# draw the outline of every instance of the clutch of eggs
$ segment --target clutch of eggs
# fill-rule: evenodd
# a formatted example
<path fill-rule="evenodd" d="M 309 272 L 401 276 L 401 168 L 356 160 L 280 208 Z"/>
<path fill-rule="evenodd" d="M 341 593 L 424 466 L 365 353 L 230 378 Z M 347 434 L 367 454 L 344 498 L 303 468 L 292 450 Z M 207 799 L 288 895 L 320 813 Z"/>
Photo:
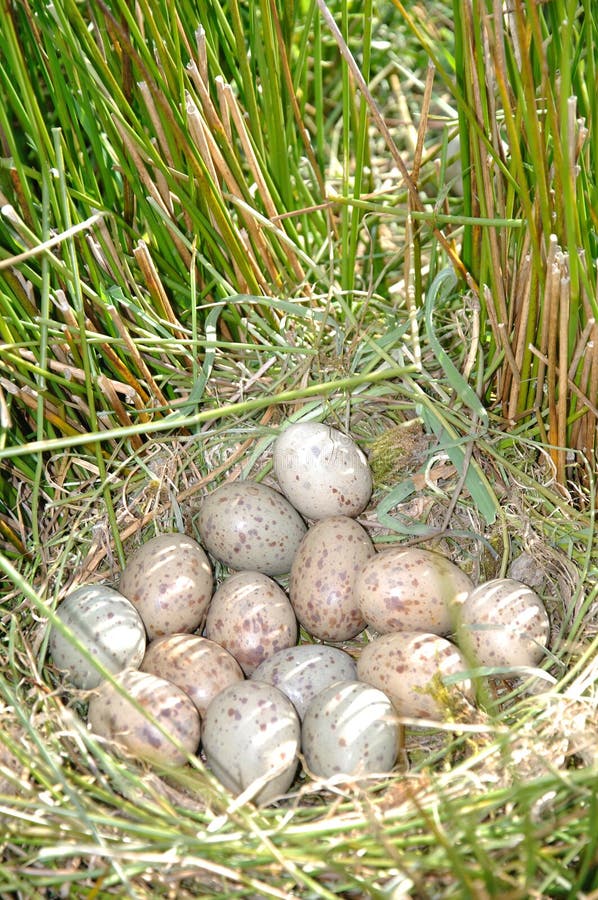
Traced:
<path fill-rule="evenodd" d="M 197 540 L 185 534 L 158 534 L 129 554 L 117 590 L 106 585 L 85 585 L 70 593 L 58 607 L 49 645 L 53 662 L 73 687 L 90 692 L 88 722 L 100 737 L 157 766 L 184 766 L 190 755 L 200 752 L 225 788 L 259 803 L 270 803 L 293 785 L 301 755 L 308 772 L 318 778 L 367 776 L 393 770 L 397 758 L 399 722 L 442 721 L 451 692 L 473 703 L 475 667 L 498 673 L 540 663 L 549 640 L 549 620 L 541 599 L 529 587 L 507 578 L 475 586 L 466 574 L 438 552 L 397 545 L 378 551 L 365 528 L 355 519 L 369 503 L 373 483 L 366 457 L 352 439 L 326 424 L 303 422 L 284 427 L 273 444 L 273 467 L 279 489 L 245 479 L 222 484 L 204 496 L 195 524 Z M 366 630 L 368 637 L 349 648 L 338 647 Z M 227 566 L 231 573 L 214 579 L 213 563 Z"/>

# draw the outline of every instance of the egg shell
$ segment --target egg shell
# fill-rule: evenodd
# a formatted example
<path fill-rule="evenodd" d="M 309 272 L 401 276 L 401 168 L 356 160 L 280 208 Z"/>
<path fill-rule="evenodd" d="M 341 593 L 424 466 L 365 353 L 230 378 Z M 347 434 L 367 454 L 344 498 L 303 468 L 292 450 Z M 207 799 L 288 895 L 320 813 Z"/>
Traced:
<path fill-rule="evenodd" d="M 330 684 L 340 681 L 356 680 L 356 663 L 350 655 L 341 649 L 320 644 L 312 644 L 306 643 L 278 651 L 263 661 L 251 675 L 252 680 L 268 682 L 278 688 L 291 700 L 301 719 L 313 697 Z"/>
<path fill-rule="evenodd" d="M 141 663 L 146 647 L 146 632 L 142 621 L 135 607 L 119 592 L 105 585 L 82 585 L 67 595 L 57 608 L 56 613 L 62 623 L 71 629 L 78 641 L 111 673 L 115 673 L 129 666 L 136 667 Z M 52 627 L 49 639 L 49 650 L 56 668 L 66 671 L 67 680 L 76 687 L 82 689 L 91 689 L 99 684 L 103 676 L 61 632 Z"/>
<path fill-rule="evenodd" d="M 535 666 L 544 658 L 550 632 L 549 617 L 541 599 L 530 587 L 514 579 L 506 578 L 492 580 L 482 584 L 471 592 L 460 609 L 460 625 L 457 632 L 460 645 L 467 655 L 472 654 L 474 664 L 491 667 Z"/>
<path fill-rule="evenodd" d="M 205 637 L 219 644 L 232 654 L 246 674 L 250 674 L 265 659 L 279 650 L 293 646 L 297 640 L 297 621 L 288 597 L 275 581 L 263 573 L 247 571 L 237 573 L 225 579 L 215 592 L 209 609 L 205 627 Z"/>
<path fill-rule="evenodd" d="M 273 446 L 273 469 L 281 490 L 297 510 L 310 519 L 316 520 L 337 515 L 356 516 L 364 510 L 368 503 L 372 492 L 372 476 L 368 461 L 353 439 L 331 426 L 314 421 L 290 424 L 276 439 Z"/>
<path fill-rule="evenodd" d="M 371 628 L 381 634 L 397 631 L 420 631 L 446 635 L 452 631 L 457 608 L 472 590 L 474 586 L 470 578 L 448 559 L 438 553 L 422 549 L 396 547 L 381 552 L 367 561 L 356 578 L 354 592 L 356 602 L 364 619 Z"/>
<path fill-rule="evenodd" d="M 358 679 L 382 690 L 391 700 L 400 716 L 408 718 L 421 718 L 439 720 L 446 718 L 444 706 L 438 700 L 439 689 L 443 690 L 442 679 L 465 672 L 468 668 L 465 658 L 454 644 L 445 638 L 431 633 L 413 632 L 398 632 L 380 636 L 363 647 L 357 663 L 357 673 Z M 465 696 L 468 700 L 474 699 L 471 681 L 465 678 L 445 688 L 457 701 Z"/>
<path fill-rule="evenodd" d="M 267 683 L 249 680 L 228 687 L 216 696 L 208 708 L 203 727 L 203 745 L 208 765 L 223 785 L 235 794 L 239 794 L 259 779 L 263 784 L 257 785 L 253 801 L 260 804 L 267 803 L 288 790 L 296 773 L 300 738 L 300 722 L 294 707 L 288 698 L 275 687 Z"/>
<path fill-rule="evenodd" d="M 150 640 L 167 634 L 195 631 L 203 622 L 213 589 L 213 576 L 209 560 L 203 549 L 193 538 L 181 533 L 157 535 L 147 541 L 130 555 L 121 575 L 119 589 L 136 607 L 144 623 Z"/>
<path fill-rule="evenodd" d="M 306 526 L 299 514 L 282 494 L 265 484 L 248 481 L 237 481 L 223 484 L 204 498 L 197 520 L 197 527 L 202 543 L 213 556 L 233 569 L 257 571 L 273 576 L 288 573 L 297 548 L 306 530 Z"/>
<path fill-rule="evenodd" d="M 347 680 L 330 685 L 314 697 L 308 707 L 302 725 L 302 750 L 308 770 L 316 776 L 328 778 L 340 774 L 356 777 L 372 773 L 386 773 L 392 769 L 396 761 L 398 751 L 399 729 L 397 714 L 388 696 L 380 690 L 356 680 Z"/>
<path fill-rule="evenodd" d="M 179 766 L 186 762 L 185 751 L 192 754 L 197 752 L 201 735 L 201 729 L 199 713 L 191 700 L 183 690 L 170 682 L 151 674 L 130 669 L 126 669 L 116 675 L 115 679 L 144 710 L 150 713 L 172 738 L 182 745 L 181 750 L 134 705 L 128 697 L 124 696 L 108 681 L 103 682 L 96 690 L 89 703 L 88 712 L 88 721 L 94 733 L 125 748 L 130 754 L 162 766 Z"/>
<path fill-rule="evenodd" d="M 321 640 L 337 642 L 353 638 L 365 628 L 366 623 L 360 611 L 354 592 L 354 585 L 358 575 L 367 561 L 375 552 L 372 542 L 364 528 L 352 518 L 345 516 L 335 516 L 316 522 L 307 532 L 298 548 L 291 570 L 289 584 L 289 596 L 299 622 L 309 634 Z"/>
<path fill-rule="evenodd" d="M 220 645 L 202 636 L 184 633 L 164 636 L 156 639 L 149 644 L 139 669 L 168 680 L 180 687 L 191 698 L 202 718 L 214 696 L 228 685 L 244 679 L 243 671 L 233 656 Z"/>

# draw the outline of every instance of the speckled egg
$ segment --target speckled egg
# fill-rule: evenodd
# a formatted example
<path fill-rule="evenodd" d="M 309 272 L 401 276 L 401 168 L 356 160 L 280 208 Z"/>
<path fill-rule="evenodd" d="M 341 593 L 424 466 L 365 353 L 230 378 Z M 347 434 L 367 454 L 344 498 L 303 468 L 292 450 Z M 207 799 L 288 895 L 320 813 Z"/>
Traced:
<path fill-rule="evenodd" d="M 315 422 L 304 422 L 289 425 L 276 439 L 273 446 L 273 467 L 279 486 L 294 507 L 305 516 L 315 520 L 338 515 L 355 517 L 364 510 L 370 498 L 372 490 L 372 477 L 368 461 L 353 439 L 330 426 Z"/>
<path fill-rule="evenodd" d="M 150 639 L 171 633 L 194 632 L 203 622 L 213 589 L 213 575 L 207 555 L 199 544 L 192 538 L 183 533 L 159 534 L 148 540 L 129 556 L 121 576 L 119 589 L 134 604 L 141 616 Z"/>
<path fill-rule="evenodd" d="M 259 804 L 265 804 L 287 791 L 296 773 L 300 740 L 300 722 L 292 703 L 282 692 L 270 684 L 249 680 L 229 687 L 216 696 L 208 708 L 203 727 L 203 746 L 209 767 L 224 786 L 236 795 L 255 785 L 255 792 L 250 799 Z"/>
<path fill-rule="evenodd" d="M 377 554 L 366 562 L 355 581 L 354 595 L 361 614 L 370 627 L 381 634 L 396 631 L 421 631 L 444 635 L 452 632 L 455 611 L 474 587 L 471 579 L 452 562 L 440 554 L 425 549 L 396 547 Z"/>
<path fill-rule="evenodd" d="M 230 684 L 235 683 L 244 679 L 243 671 L 233 656 L 220 645 L 204 637 L 185 633 L 165 636 L 155 639 L 148 646 L 139 670 L 153 674 L 168 680 L 180 687 L 191 699 L 197 708 L 200 716 L 204 716 L 208 706 L 214 696 Z"/>
<path fill-rule="evenodd" d="M 264 681 L 273 685 L 283 692 L 291 701 L 302 719 L 309 704 L 315 695 L 331 684 L 340 681 L 356 679 L 356 663 L 348 653 L 338 648 L 320 644 L 300 644 L 296 646 L 281 650 L 264 660 L 251 675 L 252 680 Z"/>
<path fill-rule="evenodd" d="M 472 654 L 474 664 L 493 667 L 535 666 L 544 658 L 550 632 L 549 617 L 541 599 L 530 587 L 513 579 L 506 578 L 492 580 L 482 584 L 471 592 L 460 609 L 461 622 L 458 631 L 459 643 L 466 655 Z"/>
<path fill-rule="evenodd" d="M 105 585 L 82 585 L 67 595 L 57 608 L 56 614 L 62 623 L 71 629 L 76 639 L 111 673 L 115 673 L 129 666 L 135 668 L 141 663 L 146 647 L 146 632 L 142 621 L 135 607 L 119 592 Z M 50 631 L 49 648 L 55 667 L 65 671 L 69 682 L 79 689 L 91 689 L 99 684 L 103 676 L 83 655 L 67 636 L 54 627 Z"/>
<path fill-rule="evenodd" d="M 202 543 L 213 556 L 233 569 L 258 571 L 272 576 L 285 574 L 289 572 L 297 548 L 306 530 L 305 524 L 298 513 L 279 492 L 264 484 L 248 481 L 238 481 L 223 484 L 204 498 L 197 520 L 197 527 Z"/>
<path fill-rule="evenodd" d="M 205 627 L 205 636 L 219 644 L 233 655 L 246 674 L 250 674 L 265 659 L 279 650 L 293 646 L 297 640 L 297 621 L 288 597 L 279 585 L 264 573 L 247 571 L 237 573 L 225 579 L 215 592 L 209 609 Z"/>
<path fill-rule="evenodd" d="M 307 710 L 302 724 L 302 750 L 308 770 L 316 776 L 327 778 L 340 774 L 355 777 L 373 773 L 386 773 L 393 769 L 398 754 L 399 725 L 397 715 L 392 703 L 385 693 L 371 686 L 355 680 L 348 680 L 330 685 L 314 697 Z"/>
<path fill-rule="evenodd" d="M 94 733 L 122 747 L 132 755 L 163 766 L 179 766 L 186 762 L 186 753 L 197 753 L 201 735 L 201 729 L 199 713 L 191 700 L 183 690 L 170 682 L 151 674 L 130 669 L 126 669 L 114 676 L 120 686 L 126 689 L 132 700 L 122 694 L 109 682 L 103 682 L 96 690 L 90 701 L 88 711 L 88 721 Z M 167 734 L 163 734 L 160 729 L 147 718 L 144 711 L 154 717 Z M 132 701 L 140 705 L 142 709 L 138 709 Z"/>
<path fill-rule="evenodd" d="M 337 642 L 353 638 L 365 628 L 366 622 L 360 611 L 354 592 L 354 585 L 358 575 L 367 561 L 375 552 L 372 542 L 364 528 L 353 519 L 345 516 L 337 516 L 317 521 L 307 532 L 298 548 L 291 570 L 289 585 L 289 596 L 299 622 L 309 634 L 321 640 Z"/>
<path fill-rule="evenodd" d="M 357 663 L 358 679 L 382 690 L 392 701 L 400 717 L 442 720 L 451 715 L 454 704 L 458 709 L 464 695 L 468 700 L 473 699 L 472 683 L 468 678 L 458 679 L 459 674 L 467 671 L 468 667 L 464 657 L 456 646 L 448 640 L 435 634 L 416 632 L 396 632 L 379 637 L 363 647 Z M 457 680 L 450 684 L 445 684 L 444 679 L 456 676 Z"/>

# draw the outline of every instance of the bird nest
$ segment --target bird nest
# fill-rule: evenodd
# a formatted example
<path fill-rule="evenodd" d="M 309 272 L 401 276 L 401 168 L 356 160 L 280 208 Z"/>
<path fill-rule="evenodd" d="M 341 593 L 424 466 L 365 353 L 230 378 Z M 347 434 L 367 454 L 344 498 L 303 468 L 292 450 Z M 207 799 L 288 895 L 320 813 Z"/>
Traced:
<path fill-rule="evenodd" d="M 157 532 L 177 531 L 196 536 L 197 512 L 206 493 L 225 481 L 252 479 L 276 486 L 271 469 L 272 444 L 282 419 L 302 416 L 306 406 L 274 406 L 252 418 L 205 425 L 193 433 L 166 434 L 130 454 L 115 454 L 106 460 L 105 481 L 88 455 L 67 451 L 47 459 L 45 475 L 53 490 L 39 519 L 40 557 L 26 559 L 19 587 L 6 592 L 3 622 L 6 655 L 2 675 L 0 790 L 4 828 L 3 857 L 9 888 L 48 897 L 58 876 L 91 894 L 145 896 L 158 895 L 201 896 L 430 896 L 450 896 L 455 876 L 474 885 L 486 877 L 495 834 L 500 865 L 496 884 L 505 890 L 519 881 L 522 864 L 515 849 L 517 841 L 542 832 L 544 821 L 569 822 L 574 805 L 589 809 L 588 788 L 598 761 L 595 643 L 597 616 L 593 535 L 588 507 L 556 486 L 549 456 L 500 433 L 471 437 L 462 418 L 462 434 L 472 447 L 467 462 L 474 477 L 491 486 L 497 501 L 495 517 L 483 516 L 476 502 L 476 485 L 462 476 L 457 459 L 417 415 L 417 409 L 390 385 L 349 403 L 347 397 L 319 400 L 309 414 L 347 429 L 368 455 L 375 479 L 372 500 L 359 519 L 379 547 L 416 544 L 443 553 L 478 582 L 506 575 L 529 584 L 544 600 L 551 622 L 549 653 L 541 668 L 527 675 L 488 680 L 481 706 L 447 704 L 445 721 L 434 724 L 404 721 L 396 770 L 381 777 L 320 779 L 299 774 L 288 792 L 264 809 L 229 794 L 213 777 L 200 755 L 181 770 L 162 772 L 92 736 L 85 724 L 86 696 L 67 687 L 48 655 L 48 614 L 69 591 L 82 583 L 117 583 L 121 566 L 119 543 L 125 555 Z M 555 830 L 543 837 L 556 855 L 569 853 Z M 365 634 L 341 645 L 358 656 Z M 569 837 L 575 847 L 584 845 L 582 826 Z M 215 564 L 216 580 L 228 574 L 225 565 Z M 456 860 L 451 846 L 464 842 Z"/>

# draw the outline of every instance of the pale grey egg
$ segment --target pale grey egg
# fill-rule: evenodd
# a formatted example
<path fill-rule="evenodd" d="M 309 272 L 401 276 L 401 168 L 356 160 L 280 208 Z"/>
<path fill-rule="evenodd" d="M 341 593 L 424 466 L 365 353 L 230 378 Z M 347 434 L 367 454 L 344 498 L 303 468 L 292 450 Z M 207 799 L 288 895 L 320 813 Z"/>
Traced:
<path fill-rule="evenodd" d="M 182 633 L 163 636 L 149 643 L 139 669 L 168 680 L 180 687 L 191 698 L 201 716 L 205 715 L 207 707 L 216 694 L 230 684 L 244 679 L 243 671 L 233 656 L 222 646 L 202 636 Z"/>
<path fill-rule="evenodd" d="M 360 610 L 354 591 L 355 581 L 366 562 L 375 552 L 373 544 L 365 529 L 352 518 L 345 516 L 335 516 L 318 521 L 309 528 L 299 546 L 292 565 L 289 584 L 289 596 L 299 622 L 309 634 L 321 640 L 337 642 L 353 638 L 365 628 L 366 622 Z"/>
<path fill-rule="evenodd" d="M 383 691 L 356 680 L 335 682 L 324 689 L 313 698 L 306 711 L 302 726 L 302 751 L 309 771 L 316 776 L 327 778 L 341 774 L 354 778 L 374 773 L 386 773 L 392 770 L 397 758 L 399 737 L 399 726 L 397 714 L 390 699 Z"/>
<path fill-rule="evenodd" d="M 285 574 L 289 572 L 297 548 L 306 530 L 306 526 L 299 514 L 282 494 L 267 485 L 249 481 L 236 481 L 223 484 L 211 492 L 203 499 L 197 521 L 197 527 L 202 543 L 213 556 L 233 569 L 258 571 L 272 576 Z"/>
<path fill-rule="evenodd" d="M 296 617 L 287 595 L 275 581 L 263 573 L 247 571 L 234 574 L 223 581 L 214 594 L 209 608 L 205 626 L 205 637 L 219 644 L 232 654 L 246 674 L 250 674 L 265 659 L 279 650 L 293 646 L 296 642 L 298 633 Z"/>
<path fill-rule="evenodd" d="M 460 609 L 459 643 L 467 656 L 471 655 L 473 664 L 490 667 L 529 667 L 537 665 L 545 657 L 550 631 L 549 617 L 541 598 L 529 586 L 510 578 L 490 580 L 481 584 L 471 592 Z"/>
<path fill-rule="evenodd" d="M 473 700 L 473 690 L 471 681 L 467 676 L 468 665 L 460 650 L 446 638 L 435 634 L 419 632 L 396 632 L 380 636 L 364 646 L 357 662 L 357 673 L 358 679 L 382 690 L 392 701 L 399 715 L 408 718 L 440 720 L 450 717 L 464 700 Z"/>
<path fill-rule="evenodd" d="M 287 695 L 302 719 L 312 698 L 330 684 L 339 681 L 356 679 L 356 664 L 352 657 L 342 649 L 321 644 L 306 643 L 278 651 L 263 661 L 251 675 L 251 679 L 270 683 Z"/>
<path fill-rule="evenodd" d="M 136 667 L 141 663 L 146 647 L 146 632 L 138 612 L 128 599 L 119 592 L 105 585 L 93 584 L 81 586 L 67 595 L 57 608 L 56 613 L 62 623 L 72 631 L 76 640 L 112 674 L 129 666 Z M 87 660 L 70 638 L 55 627 L 50 632 L 49 645 L 50 654 L 56 667 L 65 671 L 67 680 L 77 688 L 90 689 L 99 684 L 103 676 L 93 664 Z"/>
<path fill-rule="evenodd" d="M 356 516 L 364 510 L 368 503 L 372 492 L 372 474 L 367 459 L 353 439 L 331 426 L 315 422 L 302 422 L 289 425 L 277 437 L 273 446 L 273 467 L 279 486 L 294 507 L 303 515 L 311 519 L 320 519 L 337 515 Z"/>
<path fill-rule="evenodd" d="M 203 623 L 213 590 L 213 576 L 209 560 L 203 549 L 193 538 L 181 533 L 167 533 L 153 536 L 130 555 L 121 576 L 119 589 L 136 607 L 144 623 L 150 639 L 168 634 L 194 631 Z"/>
<path fill-rule="evenodd" d="M 470 578 L 451 561 L 438 553 L 418 548 L 402 548 L 398 546 L 379 553 L 367 560 L 355 581 L 355 600 L 362 616 L 371 628 L 381 634 L 397 631 L 419 631 L 445 635 L 449 634 L 453 629 L 458 609 L 474 586 Z"/>
<path fill-rule="evenodd" d="M 179 766 L 186 762 L 187 754 L 195 754 L 198 750 L 201 734 L 200 716 L 192 701 L 183 690 L 167 680 L 148 673 L 126 669 L 114 676 L 116 680 L 129 696 L 124 696 L 110 682 L 105 681 L 96 688 L 89 702 L 88 721 L 93 732 L 111 742 L 122 747 L 130 754 L 161 766 Z M 167 733 L 165 734 L 145 715 L 146 710 Z"/>
<path fill-rule="evenodd" d="M 236 795 L 255 785 L 255 793 L 251 799 L 257 804 L 266 804 L 288 790 L 292 783 L 297 769 L 300 740 L 300 723 L 297 713 L 290 700 L 274 686 L 263 682 L 251 680 L 229 686 L 216 696 L 208 708 L 203 725 L 203 747 L 209 768 L 225 787 Z"/>

